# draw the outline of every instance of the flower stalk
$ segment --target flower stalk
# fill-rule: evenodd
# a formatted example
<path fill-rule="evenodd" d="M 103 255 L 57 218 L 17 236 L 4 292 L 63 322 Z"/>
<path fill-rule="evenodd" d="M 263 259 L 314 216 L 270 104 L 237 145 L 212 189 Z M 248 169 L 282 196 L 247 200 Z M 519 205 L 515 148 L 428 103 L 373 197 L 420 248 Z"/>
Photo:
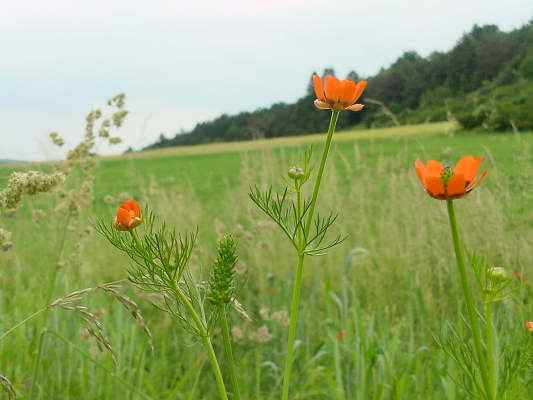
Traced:
<path fill-rule="evenodd" d="M 225 355 L 228 361 L 229 367 L 229 373 L 232 386 L 233 394 L 233 399 L 240 400 L 240 394 L 239 385 L 237 377 L 237 372 L 235 360 L 233 353 L 232 344 L 229 321 L 228 322 L 227 308 L 225 307 L 221 314 L 220 319 L 220 323 L 222 334 L 223 340 L 223 344 Z"/>
<path fill-rule="evenodd" d="M 318 173 L 315 182 L 313 190 L 309 212 L 307 218 L 307 222 L 305 226 L 305 236 L 309 235 L 309 232 L 313 218 L 316 206 L 317 199 L 321 184 L 322 178 L 327 160 L 331 146 L 333 135 L 335 131 L 337 122 L 340 112 L 341 111 L 333 110 L 332 112 L 325 145 L 323 151 Z"/>
<path fill-rule="evenodd" d="M 216 383 L 220 398 L 224 400 L 228 400 L 228 397 L 220 367 L 206 326 L 189 300 L 177 286 L 174 281 L 170 281 L 173 283 L 171 286 L 173 292 L 177 299 L 184 304 L 196 327 L 205 349 L 207 352 L 215 378 Z"/>
<path fill-rule="evenodd" d="M 356 103 L 361 96 L 366 86 L 366 81 L 355 82 L 350 80 L 339 80 L 333 76 L 327 74 L 323 79 L 315 74 L 312 79 L 316 99 L 314 103 L 317 108 L 332 110 L 327 134 L 317 174 L 313 186 L 312 193 L 309 199 L 304 198 L 303 186 L 309 181 L 311 174 L 310 164 L 312 149 L 307 149 L 303 155 L 303 167 L 293 166 L 288 171 L 288 175 L 292 182 L 291 187 L 286 187 L 281 192 L 273 193 L 272 186 L 263 192 L 256 185 L 249 193 L 251 200 L 269 217 L 276 223 L 296 251 L 297 257 L 297 262 L 292 292 L 287 344 L 287 351 L 284 368 L 282 388 L 282 400 L 288 400 L 289 394 L 294 356 L 294 346 L 299 318 L 299 313 L 304 264 L 306 256 L 324 255 L 326 251 L 343 242 L 344 238 L 340 234 L 333 240 L 325 241 L 326 236 L 338 217 L 337 213 L 331 212 L 327 216 L 315 215 L 321 185 L 336 126 L 340 112 L 344 110 L 357 112 L 362 110 L 364 105 Z"/>
<path fill-rule="evenodd" d="M 480 372 L 484 394 L 486 398 L 492 400 L 496 399 L 495 386 L 495 379 L 489 376 L 488 363 L 493 363 L 494 352 L 492 351 L 485 354 L 483 348 L 480 326 L 478 320 L 477 311 L 467 275 L 462 245 L 459 235 L 458 227 L 453 200 L 446 200 L 449 219 L 453 243 L 462 289 L 466 304 L 468 320 L 472 333 L 477 362 Z M 491 343 L 492 341 L 492 322 L 486 325 L 490 325 L 491 335 Z"/>
<path fill-rule="evenodd" d="M 494 302 L 486 301 L 484 305 L 484 315 L 486 322 L 486 337 L 487 359 L 487 370 L 489 385 L 489 398 L 493 399 L 497 399 L 497 375 L 498 377 L 497 362 L 495 348 L 494 325 L 494 318 L 493 314 L 494 308 Z"/>
<path fill-rule="evenodd" d="M 283 380 L 282 395 L 282 400 L 288 400 L 294 354 L 294 345 L 296 337 L 297 326 L 299 319 L 299 306 L 300 302 L 304 263 L 306 246 L 316 207 L 317 200 L 325 167 L 331 146 L 333 136 L 340 111 L 336 110 L 332 110 L 331 117 L 326 140 L 322 155 L 318 172 L 314 185 L 306 223 L 302 228 L 303 235 L 297 234 L 297 242 L 298 259 L 292 295 L 287 346 L 287 353 L 285 363 Z M 296 184 L 297 194 L 297 202 L 298 212 L 300 212 L 301 195 L 300 186 Z"/>
<path fill-rule="evenodd" d="M 210 318 L 205 312 L 204 301 L 206 297 L 217 300 L 226 299 L 230 291 L 220 291 L 214 298 L 212 291 L 206 296 L 202 291 L 206 289 L 196 283 L 188 265 L 197 237 L 197 233 L 179 234 L 174 228 L 170 228 L 151 212 L 147 212 L 147 218 L 143 218 L 140 206 L 136 201 L 130 200 L 122 203 L 112 224 L 101 221 L 97 224 L 97 231 L 118 249 L 128 255 L 132 262 L 128 272 L 130 282 L 143 291 L 161 294 L 164 299 L 159 308 L 170 314 L 175 320 L 200 340 L 209 359 L 219 395 L 222 400 L 228 400 L 228 395 L 219 363 L 212 343 L 209 324 Z M 137 228 L 144 223 L 143 235 L 138 235 Z M 223 274 L 220 283 L 227 283 L 227 275 Z M 124 235 L 125 231 L 130 235 Z"/>

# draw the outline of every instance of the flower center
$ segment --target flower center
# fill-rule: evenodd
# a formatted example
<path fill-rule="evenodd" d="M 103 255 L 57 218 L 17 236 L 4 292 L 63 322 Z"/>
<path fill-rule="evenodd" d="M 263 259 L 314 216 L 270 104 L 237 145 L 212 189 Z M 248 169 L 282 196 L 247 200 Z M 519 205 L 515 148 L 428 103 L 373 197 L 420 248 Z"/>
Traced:
<path fill-rule="evenodd" d="M 449 181 L 454 174 L 453 168 L 449 166 L 445 166 L 443 171 L 441 174 L 441 178 L 445 187 L 447 187 Z"/>

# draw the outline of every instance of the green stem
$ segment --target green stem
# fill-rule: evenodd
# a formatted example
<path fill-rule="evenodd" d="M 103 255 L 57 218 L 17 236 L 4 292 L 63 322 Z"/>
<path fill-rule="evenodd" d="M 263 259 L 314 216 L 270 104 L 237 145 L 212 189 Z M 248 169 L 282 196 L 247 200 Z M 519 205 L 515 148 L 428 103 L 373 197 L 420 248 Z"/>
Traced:
<path fill-rule="evenodd" d="M 257 346 L 255 353 L 255 400 L 260 400 L 261 396 L 261 350 L 260 346 Z"/>
<path fill-rule="evenodd" d="M 43 312 L 47 310 L 48 310 L 49 306 L 47 306 L 40 309 L 27 317 L 23 320 L 12 327 L 6 331 L 1 335 L 0 336 L 0 342 L 13 332 L 15 330 L 26 323 L 35 318 Z"/>
<path fill-rule="evenodd" d="M 298 313 L 300 298 L 303 273 L 304 255 L 300 254 L 298 257 L 298 263 L 293 290 L 290 314 L 290 322 L 288 336 L 287 352 L 284 371 L 282 394 L 282 400 L 288 400 L 293 358 L 294 345 L 298 321 Z"/>
<path fill-rule="evenodd" d="M 32 376 L 31 386 L 30 391 L 30 395 L 29 399 L 33 399 L 35 396 L 36 389 L 37 385 L 37 377 L 39 369 L 40 361 L 41 361 L 44 342 L 44 339 L 47 332 L 46 327 L 41 333 L 39 340 L 37 356 L 35 362 L 33 369 Z"/>
<path fill-rule="evenodd" d="M 185 305 L 199 332 L 210 361 L 215 378 L 220 397 L 224 400 L 228 400 L 228 397 L 222 375 L 215 352 L 205 325 L 189 300 L 174 283 L 172 289 L 177 298 L 178 297 L 180 302 Z"/>
<path fill-rule="evenodd" d="M 322 178 L 332 141 L 333 136 L 340 111 L 334 109 L 332 112 L 325 145 L 322 156 L 320 164 L 319 169 L 315 182 L 310 205 L 309 212 L 307 217 L 307 221 L 305 227 L 305 235 L 307 238 L 314 215 L 317 200 Z"/>
<path fill-rule="evenodd" d="M 104 365 L 95 360 L 92 356 L 83 349 L 79 347 L 67 339 L 55 332 L 50 330 L 46 330 L 42 333 L 53 337 L 59 340 L 65 344 L 73 349 L 80 354 L 85 358 L 104 371 L 118 381 L 127 389 L 131 389 L 136 392 L 142 397 L 146 400 L 152 400 L 152 398 L 147 395 L 143 392 L 132 386 L 131 382 L 127 382 L 118 375 L 117 370 L 110 369 Z"/>
<path fill-rule="evenodd" d="M 233 354 L 231 337 L 227 313 L 227 306 L 225 306 L 221 312 L 220 321 L 223 338 L 223 344 L 225 353 L 228 360 L 229 366 L 229 372 L 232 385 L 233 393 L 233 399 L 240 400 L 240 393 L 234 356 Z"/>
<path fill-rule="evenodd" d="M 297 212 L 298 218 L 301 218 L 302 198 L 302 194 L 301 187 L 300 183 L 296 183 L 297 203 Z M 302 221 L 300 223 L 300 227 L 297 227 L 296 234 L 296 243 L 298 243 L 298 246 L 301 246 L 302 238 L 303 233 L 304 235 L 303 219 L 302 217 Z"/>
<path fill-rule="evenodd" d="M 207 352 L 215 378 L 220 397 L 224 400 L 228 400 L 227 393 L 222 375 L 218 361 L 205 323 L 195 309 L 192 303 L 183 293 L 179 288 L 174 280 L 170 279 L 170 288 L 178 300 L 185 306 L 195 325 L 201 337 L 204 347 Z M 130 230 L 130 234 L 137 245 L 140 246 L 141 244 L 138 234 L 135 230 Z"/>
<path fill-rule="evenodd" d="M 494 343 L 494 329 L 493 312 L 494 304 L 491 302 L 485 302 L 484 309 L 485 313 L 486 325 L 486 335 L 487 357 L 487 366 L 489 382 L 490 396 L 493 400 L 497 398 L 497 367 Z"/>
<path fill-rule="evenodd" d="M 339 346 L 339 341 L 334 335 L 333 339 L 334 361 L 336 384 L 336 395 L 337 399 L 341 400 L 346 398 L 344 391 L 343 377 L 342 368 L 342 358 Z"/>
<path fill-rule="evenodd" d="M 479 323 L 478 324 L 477 312 L 468 281 L 462 247 L 458 231 L 458 227 L 453 202 L 452 200 L 447 200 L 447 206 L 452 236 L 456 259 L 461 281 L 463 294 L 466 302 L 468 318 L 474 341 L 474 346 L 483 384 L 485 395 L 488 399 L 495 399 L 490 394 L 490 385 L 486 367 L 485 356 L 483 352 Z"/>
<path fill-rule="evenodd" d="M 53 270 L 48 285 L 46 302 L 49 303 L 52 301 L 56 285 L 57 276 L 59 271 L 59 264 L 61 261 L 66 241 L 66 238 L 71 216 L 70 213 L 68 213 L 62 226 L 63 230 L 61 236 L 57 252 L 57 257 L 53 266 Z"/>
<path fill-rule="evenodd" d="M 304 227 L 303 236 L 299 244 L 298 264 L 293 288 L 290 315 L 290 320 L 288 336 L 287 352 L 284 371 L 282 393 L 282 400 L 288 400 L 294 352 L 294 345 L 299 317 L 299 307 L 305 254 L 305 250 L 307 243 L 307 239 L 314 215 L 320 187 L 332 141 L 333 136 L 340 111 L 333 110 L 331 116 L 325 144 L 317 176 L 315 181 L 306 223 Z"/>

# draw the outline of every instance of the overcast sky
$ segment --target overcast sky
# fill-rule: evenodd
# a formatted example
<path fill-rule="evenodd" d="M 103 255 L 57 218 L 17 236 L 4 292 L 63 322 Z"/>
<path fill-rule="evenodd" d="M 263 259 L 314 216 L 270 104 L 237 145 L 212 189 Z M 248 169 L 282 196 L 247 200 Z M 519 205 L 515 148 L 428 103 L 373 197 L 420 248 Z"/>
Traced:
<path fill-rule="evenodd" d="M 425 56 L 434 50 L 447 50 L 474 24 L 496 23 L 505 31 L 519 26 L 533 17 L 533 0 L 375 0 L 369 1 L 335 0 L 198 0 L 194 2 L 181 0 L 5 0 L 0 9 L 0 159 L 48 159 L 60 156 L 47 142 L 47 132 L 58 131 L 71 147 L 81 138 L 84 115 L 89 109 L 100 105 L 113 94 L 125 91 L 131 115 L 122 132 L 127 145 L 138 148 L 155 141 L 161 132 L 171 136 L 181 128 L 189 129 L 196 123 L 221 114 L 249 110 L 278 101 L 293 101 L 303 94 L 310 72 L 333 66 L 340 76 L 352 69 L 363 75 L 374 74 L 380 67 L 390 65 L 404 50 L 415 50 Z"/>

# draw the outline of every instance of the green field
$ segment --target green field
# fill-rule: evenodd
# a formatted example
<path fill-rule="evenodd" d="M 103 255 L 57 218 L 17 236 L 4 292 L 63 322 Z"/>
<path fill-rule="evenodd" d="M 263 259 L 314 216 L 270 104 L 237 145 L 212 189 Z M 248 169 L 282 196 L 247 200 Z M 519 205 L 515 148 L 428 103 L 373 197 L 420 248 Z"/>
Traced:
<path fill-rule="evenodd" d="M 479 189 L 455 204 L 466 246 L 483 254 L 492 264 L 533 277 L 533 134 L 469 133 L 458 131 L 449 123 L 372 130 L 360 130 L 337 133 L 320 194 L 320 211 L 337 210 L 340 215 L 335 228 L 349 238 L 325 256 L 312 258 L 305 268 L 301 317 L 291 399 L 468 399 L 454 380 L 458 371 L 433 340 L 449 321 L 457 321 L 462 300 L 444 204 L 423 194 L 412 165 L 417 158 L 455 161 L 463 154 L 484 155 L 488 176 Z M 323 134 L 263 141 L 195 146 L 98 159 L 91 199 L 80 199 L 81 211 L 70 218 L 60 204 L 65 200 L 56 192 L 26 199 L 17 213 L 3 215 L 0 224 L 13 232 L 14 249 L 0 254 L 0 334 L 57 297 L 75 290 L 125 278 L 128 261 L 93 231 L 96 218 L 112 219 L 120 198 L 133 196 L 182 231 L 199 230 L 199 241 L 192 260 L 192 270 L 199 275 L 214 258 L 216 240 L 225 232 L 233 232 L 239 241 L 239 299 L 253 319 L 249 323 L 235 313 L 232 324 L 243 334 L 234 338 L 244 399 L 279 399 L 287 330 L 280 315 L 289 308 L 295 256 L 274 225 L 256 209 L 247 196 L 250 185 L 282 187 L 287 168 L 296 163 L 305 145 L 315 145 L 315 161 L 319 156 Z M 96 291 L 83 302 L 104 324 L 104 330 L 116 354 L 118 366 L 88 338 L 81 321 L 72 311 L 55 309 L 40 315 L 0 342 L 0 374 L 9 377 L 21 399 L 217 399 L 217 395 L 205 353 L 184 330 L 150 304 L 150 298 L 123 282 L 123 291 L 138 303 L 153 334 L 153 352 L 142 329 L 110 296 Z M 523 320 L 533 319 L 532 291 L 525 284 L 514 300 L 501 303 L 498 324 L 505 333 L 501 340 L 513 335 L 533 349 L 533 338 L 524 336 Z M 524 400 L 533 389 L 532 377 L 524 376 L 514 393 Z M 12 165 L 0 167 L 0 188 L 11 171 L 30 167 Z M 262 343 L 255 340 L 257 329 L 267 327 L 270 337 Z M 75 175 L 67 180 L 67 190 L 77 187 Z M 51 165 L 41 164 L 33 167 L 49 170 Z"/>

